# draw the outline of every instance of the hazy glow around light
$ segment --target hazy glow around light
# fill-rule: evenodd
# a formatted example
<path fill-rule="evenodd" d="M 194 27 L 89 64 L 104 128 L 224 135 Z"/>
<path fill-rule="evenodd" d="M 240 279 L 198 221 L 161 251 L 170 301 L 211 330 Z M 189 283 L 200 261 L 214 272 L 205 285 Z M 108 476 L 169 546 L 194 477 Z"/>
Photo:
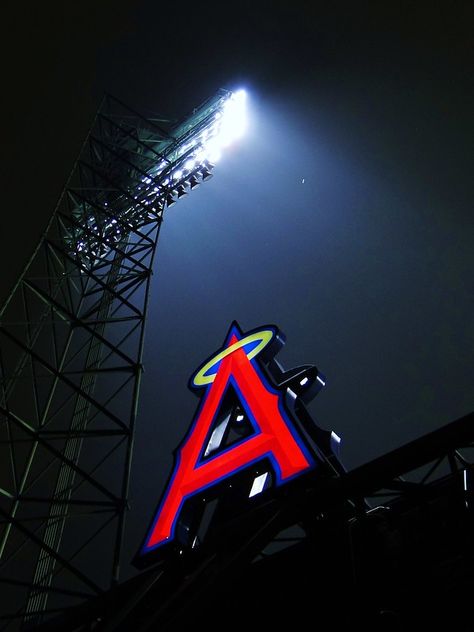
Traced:
<path fill-rule="evenodd" d="M 213 163 L 216 163 L 220 159 L 222 154 L 221 150 L 221 146 L 217 137 L 211 139 L 206 145 L 205 157 Z"/>

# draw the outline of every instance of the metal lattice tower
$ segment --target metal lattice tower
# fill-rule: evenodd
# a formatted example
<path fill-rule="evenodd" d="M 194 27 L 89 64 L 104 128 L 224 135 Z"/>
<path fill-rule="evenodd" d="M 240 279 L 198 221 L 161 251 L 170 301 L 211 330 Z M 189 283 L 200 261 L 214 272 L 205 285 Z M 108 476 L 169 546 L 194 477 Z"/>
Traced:
<path fill-rule="evenodd" d="M 66 186 L 36 250 L 0 312 L 0 594 L 2 616 L 0 629 L 13 629 L 38 623 L 49 615 L 101 593 L 118 581 L 141 375 L 145 323 L 153 261 L 165 209 L 211 175 L 210 157 L 230 106 L 235 103 L 235 94 L 222 90 L 177 126 L 167 126 L 159 119 L 145 118 L 112 97 L 105 97 Z"/>

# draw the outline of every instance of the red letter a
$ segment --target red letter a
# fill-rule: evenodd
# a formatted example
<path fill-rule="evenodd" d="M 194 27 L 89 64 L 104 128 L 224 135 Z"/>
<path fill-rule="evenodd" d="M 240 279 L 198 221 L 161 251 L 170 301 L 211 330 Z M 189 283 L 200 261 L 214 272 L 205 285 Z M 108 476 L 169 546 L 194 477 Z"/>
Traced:
<path fill-rule="evenodd" d="M 254 359 L 257 347 L 262 348 L 275 333 L 267 328 L 244 337 L 234 325 L 223 349 L 215 358 L 214 365 L 210 360 L 199 373 L 202 383 L 209 384 L 191 428 L 178 453 L 173 473 L 141 552 L 144 554 L 172 539 L 181 508 L 186 499 L 232 475 L 237 471 L 266 457 L 271 460 L 278 484 L 311 467 L 314 463 L 296 431 L 285 409 L 281 394 L 271 386 Z M 210 432 L 224 396 L 230 384 L 234 387 L 248 416 L 253 422 L 256 431 L 224 451 L 205 459 L 201 458 L 210 439 Z M 264 334 L 268 339 L 263 345 Z M 195 376 L 194 384 L 198 384 Z"/>

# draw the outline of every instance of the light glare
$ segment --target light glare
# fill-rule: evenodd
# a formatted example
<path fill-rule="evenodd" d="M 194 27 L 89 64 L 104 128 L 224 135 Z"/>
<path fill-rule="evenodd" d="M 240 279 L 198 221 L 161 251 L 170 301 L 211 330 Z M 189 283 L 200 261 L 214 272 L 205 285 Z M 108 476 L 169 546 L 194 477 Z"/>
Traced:
<path fill-rule="evenodd" d="M 246 110 L 245 106 L 246 98 L 246 94 L 244 90 L 239 90 L 230 97 L 225 104 L 218 136 L 221 146 L 223 147 L 227 146 L 243 135 L 246 127 Z"/>
<path fill-rule="evenodd" d="M 220 158 L 222 149 L 229 146 L 236 140 L 242 136 L 246 128 L 246 94 L 244 90 L 239 90 L 230 95 L 222 106 L 222 111 L 217 112 L 211 125 L 205 130 L 201 136 L 203 149 L 196 154 L 196 159 L 199 161 L 206 158 L 216 163 Z"/>

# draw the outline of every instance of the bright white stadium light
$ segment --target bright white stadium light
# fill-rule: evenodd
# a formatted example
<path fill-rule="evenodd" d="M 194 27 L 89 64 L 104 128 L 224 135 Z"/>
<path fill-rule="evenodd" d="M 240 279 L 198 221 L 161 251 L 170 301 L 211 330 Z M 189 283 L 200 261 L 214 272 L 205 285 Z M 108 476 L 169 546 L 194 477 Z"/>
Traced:
<path fill-rule="evenodd" d="M 223 104 L 221 111 L 216 112 L 212 125 L 205 130 L 201 137 L 202 150 L 197 153 L 196 157 L 198 161 L 207 159 L 214 163 L 220 159 L 222 150 L 230 145 L 242 136 L 245 131 L 247 123 L 246 118 L 246 91 L 240 90 L 231 94 Z"/>
<path fill-rule="evenodd" d="M 212 163 L 216 163 L 220 159 L 222 155 L 221 146 L 219 142 L 218 138 L 212 138 L 206 145 L 205 154 L 205 158 L 209 160 Z"/>
<path fill-rule="evenodd" d="M 107 211 L 115 212 L 122 219 L 120 229 L 105 216 L 84 226 L 84 231 L 101 237 L 103 246 L 98 247 L 96 242 L 85 242 L 82 231 L 68 235 L 75 254 L 83 261 L 84 269 L 97 257 L 108 255 L 113 245 L 128 237 L 128 232 L 137 228 L 150 217 L 161 220 L 164 209 L 174 205 L 176 201 L 210 178 L 215 164 L 225 149 L 244 134 L 247 126 L 246 113 L 246 91 L 241 89 L 234 92 L 223 90 L 194 110 L 191 116 L 172 129 L 165 137 L 154 140 L 154 135 L 144 143 L 144 161 L 139 170 L 140 175 L 131 177 L 126 194 L 130 203 L 123 207 L 124 195 L 119 195 L 109 207 L 107 201 L 102 202 Z M 126 151 L 132 147 L 124 144 Z M 124 236 L 123 226 L 127 227 Z"/>
<path fill-rule="evenodd" d="M 244 90 L 239 90 L 231 95 L 224 105 L 222 116 L 219 122 L 220 126 L 218 132 L 218 138 L 221 147 L 225 147 L 242 136 L 246 128 L 246 94 Z"/>

